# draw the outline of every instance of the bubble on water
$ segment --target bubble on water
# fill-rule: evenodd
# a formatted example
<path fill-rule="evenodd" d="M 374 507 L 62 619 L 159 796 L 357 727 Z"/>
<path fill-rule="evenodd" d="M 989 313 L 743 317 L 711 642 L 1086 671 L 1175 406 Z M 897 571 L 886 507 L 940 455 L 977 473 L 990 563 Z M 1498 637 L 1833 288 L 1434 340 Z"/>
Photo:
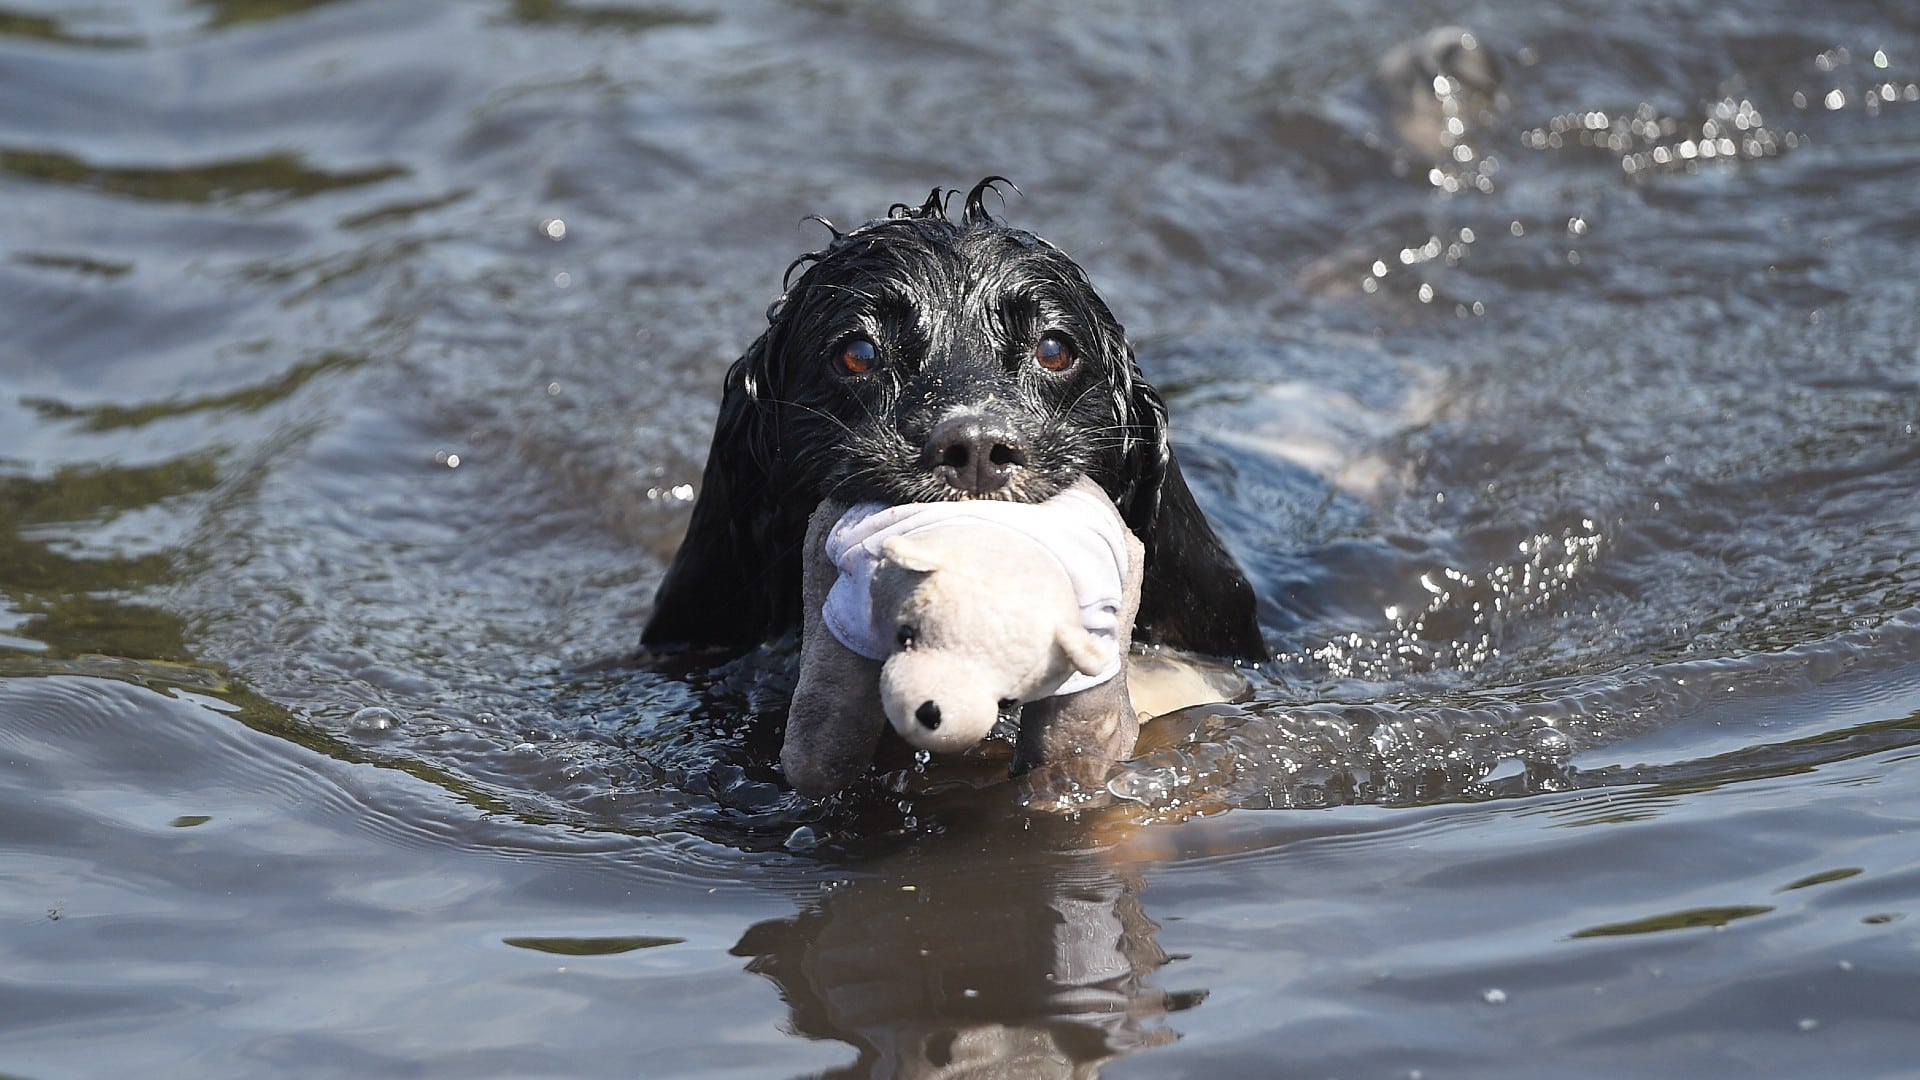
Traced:
<path fill-rule="evenodd" d="M 803 825 L 794 829 L 785 840 L 783 845 L 787 850 L 796 852 L 810 850 L 818 846 L 822 842 L 812 827 L 807 825 Z"/>
<path fill-rule="evenodd" d="M 1797 1025 L 1798 1030 L 1805 1032 L 1810 1032 L 1820 1028 L 1820 1021 L 1815 1018 L 1808 1017 L 1798 1020 Z"/>
<path fill-rule="evenodd" d="M 348 718 L 347 725 L 350 730 L 364 732 L 387 731 L 400 726 L 400 718 L 393 710 L 383 707 L 372 706 L 359 709 Z"/>
<path fill-rule="evenodd" d="M 566 237 L 568 230 L 567 224 L 563 219 L 556 217 L 542 220 L 539 224 L 539 231 L 549 239 L 556 241 L 562 240 Z"/>
<path fill-rule="evenodd" d="M 1482 991 L 1481 998 L 1489 1005 L 1501 1005 L 1507 1002 L 1508 996 L 1504 990 L 1499 988 L 1490 988 Z"/>
<path fill-rule="evenodd" d="M 1572 740 L 1568 735 L 1550 726 L 1543 726 L 1529 733 L 1526 738 L 1526 744 L 1529 754 L 1542 758 L 1558 759 L 1569 756 L 1573 750 Z"/>
<path fill-rule="evenodd" d="M 1144 767 L 1140 768 L 1125 768 L 1108 780 L 1107 789 L 1114 797 L 1150 806 L 1160 806 L 1168 802 L 1180 783 L 1174 769 L 1162 767 Z"/>

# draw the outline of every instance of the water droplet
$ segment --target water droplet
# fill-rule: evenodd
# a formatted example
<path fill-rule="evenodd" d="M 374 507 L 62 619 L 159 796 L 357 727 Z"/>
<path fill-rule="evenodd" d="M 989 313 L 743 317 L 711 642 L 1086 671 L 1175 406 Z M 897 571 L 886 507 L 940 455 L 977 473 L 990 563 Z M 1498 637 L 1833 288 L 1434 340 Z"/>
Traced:
<path fill-rule="evenodd" d="M 1490 988 L 1482 992 L 1482 997 L 1485 1002 L 1492 1005 L 1500 1005 L 1506 1003 L 1508 996 L 1504 990 L 1497 988 Z"/>
<path fill-rule="evenodd" d="M 554 241 L 559 241 L 566 237 L 568 229 L 566 222 L 562 219 L 556 217 L 542 220 L 539 224 L 539 228 L 543 235 Z"/>
<path fill-rule="evenodd" d="M 1798 1030 L 1805 1032 L 1810 1032 L 1816 1030 L 1820 1025 L 1820 1021 L 1814 1018 L 1801 1018 L 1797 1023 Z"/>

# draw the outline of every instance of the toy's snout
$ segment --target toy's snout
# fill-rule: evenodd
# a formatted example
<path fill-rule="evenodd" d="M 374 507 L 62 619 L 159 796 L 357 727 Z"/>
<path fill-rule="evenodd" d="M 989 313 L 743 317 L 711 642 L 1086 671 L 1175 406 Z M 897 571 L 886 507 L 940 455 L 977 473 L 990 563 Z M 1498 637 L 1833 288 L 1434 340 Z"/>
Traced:
<path fill-rule="evenodd" d="M 914 747 L 944 754 L 966 750 L 986 737 L 998 720 L 1000 703 L 979 674 L 957 669 L 936 657 L 925 660 L 912 653 L 895 653 L 882 669 L 880 696 L 889 721 L 899 735 Z"/>
<path fill-rule="evenodd" d="M 937 703 L 930 699 L 920 704 L 915 711 L 914 716 L 919 725 L 929 731 L 934 731 L 939 728 L 942 720 L 941 711 Z"/>

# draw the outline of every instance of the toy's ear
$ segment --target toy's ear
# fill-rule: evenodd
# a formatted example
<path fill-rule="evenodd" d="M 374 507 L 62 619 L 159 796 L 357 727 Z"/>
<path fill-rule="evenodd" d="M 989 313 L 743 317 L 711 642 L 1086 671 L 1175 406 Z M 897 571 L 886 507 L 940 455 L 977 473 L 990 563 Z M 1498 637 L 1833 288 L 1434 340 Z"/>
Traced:
<path fill-rule="evenodd" d="M 1077 622 L 1062 622 L 1056 631 L 1055 642 L 1076 670 L 1087 676 L 1097 675 L 1106 665 L 1108 657 L 1097 639 Z"/>
<path fill-rule="evenodd" d="M 930 573 L 939 568 L 938 553 L 935 546 L 923 540 L 916 540 L 912 535 L 902 535 L 890 538 L 883 542 L 881 552 L 886 559 L 905 570 L 921 573 Z"/>

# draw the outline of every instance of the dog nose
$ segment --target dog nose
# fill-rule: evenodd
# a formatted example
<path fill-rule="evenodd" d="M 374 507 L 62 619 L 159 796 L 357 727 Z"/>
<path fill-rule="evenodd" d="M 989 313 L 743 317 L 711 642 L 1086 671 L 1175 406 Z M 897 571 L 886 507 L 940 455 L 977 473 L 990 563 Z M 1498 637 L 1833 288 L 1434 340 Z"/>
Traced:
<path fill-rule="evenodd" d="M 986 495 L 1005 487 L 1018 469 L 1027 466 L 1026 442 L 1003 421 L 975 413 L 961 413 L 945 418 L 934 426 L 927 439 L 925 454 L 936 476 L 957 490 L 969 495 Z"/>
<path fill-rule="evenodd" d="M 928 730 L 937 730 L 942 721 L 941 711 L 937 703 L 931 700 L 926 700 L 914 712 L 916 720 Z"/>

